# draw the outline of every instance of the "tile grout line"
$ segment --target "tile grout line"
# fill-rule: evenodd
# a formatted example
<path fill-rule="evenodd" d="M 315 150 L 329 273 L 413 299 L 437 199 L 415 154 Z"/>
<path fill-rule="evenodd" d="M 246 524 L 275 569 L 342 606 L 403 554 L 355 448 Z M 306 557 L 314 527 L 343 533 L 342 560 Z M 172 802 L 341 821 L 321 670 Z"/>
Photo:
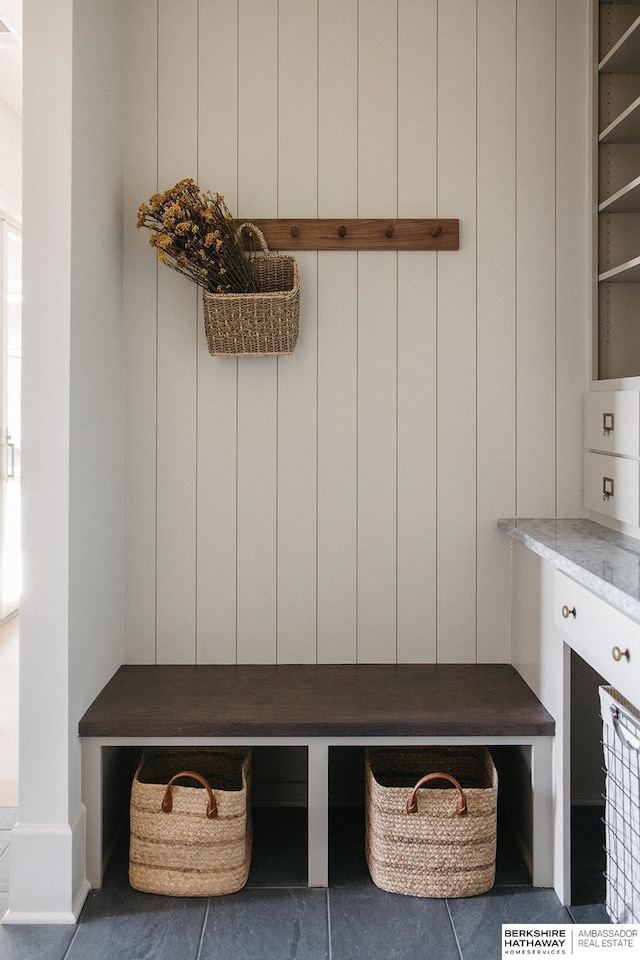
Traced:
<path fill-rule="evenodd" d="M 450 909 L 448 899 L 445 899 L 445 905 L 451 926 L 460 960 L 464 960 L 457 933 Z"/>
<path fill-rule="evenodd" d="M 211 904 L 211 899 L 210 896 L 207 900 L 207 904 L 200 934 L 197 950 L 196 951 L 195 960 L 200 960 L 202 947 Z"/>
<path fill-rule="evenodd" d="M 75 929 L 70 941 L 66 949 L 62 955 L 61 960 L 65 960 L 69 957 L 74 943 L 79 931 L 80 927 L 82 923 L 82 910 L 75 927 Z M 89 897 L 91 894 L 90 890 Z M 84 905 L 83 908 L 84 911 Z"/>

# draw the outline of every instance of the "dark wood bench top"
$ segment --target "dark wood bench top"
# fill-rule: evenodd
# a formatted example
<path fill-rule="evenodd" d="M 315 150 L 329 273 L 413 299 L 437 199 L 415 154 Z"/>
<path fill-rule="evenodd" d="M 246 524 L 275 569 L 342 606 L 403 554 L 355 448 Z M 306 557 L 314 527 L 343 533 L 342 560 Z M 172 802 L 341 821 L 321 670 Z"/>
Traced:
<path fill-rule="evenodd" d="M 279 736 L 283 737 L 384 736 L 553 736 L 555 722 L 514 668 L 507 664 L 384 665 L 376 664 L 346 665 L 122 665 L 89 708 L 78 725 L 82 737 L 156 737 Z"/>

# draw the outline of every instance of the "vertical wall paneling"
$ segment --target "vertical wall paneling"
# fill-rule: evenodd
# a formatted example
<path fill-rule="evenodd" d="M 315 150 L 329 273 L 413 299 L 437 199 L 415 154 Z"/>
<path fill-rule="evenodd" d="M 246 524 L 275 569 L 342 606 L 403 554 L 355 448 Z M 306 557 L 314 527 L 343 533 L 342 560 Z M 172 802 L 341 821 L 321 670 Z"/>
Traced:
<path fill-rule="evenodd" d="M 124 349 L 125 377 L 125 540 L 124 615 L 125 621 L 125 663 L 153 663 L 155 659 L 156 581 L 156 259 L 148 243 L 149 231 L 136 229 L 136 210 L 157 190 L 157 39 L 156 0 L 125 6 L 125 74 L 124 123 L 126 167 L 124 219 L 124 287 L 125 309 Z M 144 57 L 139 56 L 139 49 L 147 51 Z"/>
<path fill-rule="evenodd" d="M 276 662 L 277 466 L 277 359 L 273 357 L 238 359 L 237 605 L 237 654 L 239 662 Z M 238 216 L 277 217 L 278 145 L 278 0 L 263 0 L 259 3 L 239 0 L 238 125 Z"/>
<path fill-rule="evenodd" d="M 133 662 L 219 662 L 496 661 L 510 656 L 508 545 L 494 531 L 499 515 L 580 514 L 580 394 L 587 384 L 587 67 L 587 0 L 209 0 L 184 0 L 178 14 L 168 0 L 144 0 L 126 6 L 125 171 L 125 360 L 126 658 Z M 204 339 L 200 293 L 187 280 L 156 263 L 146 235 L 133 226 L 138 204 L 186 175 L 223 194 L 239 217 L 459 217 L 461 249 L 450 253 L 303 252 L 297 255 L 302 283 L 301 333 L 292 358 L 211 358 Z"/>
<path fill-rule="evenodd" d="M 517 5 L 517 417 L 518 442 L 517 465 L 517 511 L 520 516 L 554 516 L 556 508 L 555 487 L 555 426 L 556 404 L 555 347 L 555 84 L 555 0 L 521 0 Z"/>
<path fill-rule="evenodd" d="M 301 314 L 299 339 L 292 357 L 278 359 L 278 556 L 277 579 L 277 662 L 316 662 L 316 651 L 317 406 L 317 252 L 302 252 L 297 255 L 301 284 Z M 280 216 L 317 217 L 317 0 L 279 0 L 278 207 Z"/>
<path fill-rule="evenodd" d="M 385 252 L 359 255 L 358 282 L 358 577 L 357 585 L 358 613 L 357 653 L 358 662 L 392 662 L 396 660 L 396 403 L 397 323 L 396 256 Z"/>
<path fill-rule="evenodd" d="M 300 252 L 297 257 L 301 288 L 304 292 L 301 302 L 300 333 L 295 352 L 291 358 L 283 357 L 278 359 L 278 493 L 277 644 L 278 662 L 316 662 L 316 561 L 317 499 L 316 495 L 317 459 L 317 255 L 313 252 Z"/>
<path fill-rule="evenodd" d="M 357 325 L 357 253 L 327 252 L 319 255 L 318 276 L 318 602 L 318 662 L 356 662 L 357 479 Z"/>
<path fill-rule="evenodd" d="M 455 0 L 439 5 L 438 104 L 438 216 L 447 217 L 454 209 L 461 222 L 461 248 L 453 257 L 438 253 L 438 661 L 470 662 L 476 659 L 476 4 L 475 0 Z"/>
<path fill-rule="evenodd" d="M 190 281 L 166 267 L 158 270 L 158 376 L 157 443 L 158 552 L 157 569 L 157 662 L 193 662 L 195 655 L 196 453 L 196 347 L 198 290 Z M 158 10 L 158 176 L 160 189 L 164 190 L 185 177 L 195 177 L 197 172 L 197 0 L 188 0 L 181 6 L 180 17 L 176 17 L 174 5 L 166 0 L 160 0 Z"/>
<path fill-rule="evenodd" d="M 209 663 L 234 663 L 236 659 L 236 479 L 237 360 L 233 358 L 214 358 L 208 354 L 200 311 L 198 329 L 197 564 L 197 661 Z M 230 3 L 225 0 L 211 0 L 199 4 L 199 70 L 198 179 L 202 189 L 223 193 L 232 214 L 237 212 L 237 69 L 238 13 L 237 2 Z"/>
<path fill-rule="evenodd" d="M 431 254 L 398 253 L 398 375 L 397 448 L 397 652 L 399 662 L 431 662 L 436 658 L 436 257 Z M 437 111 L 437 0 L 398 0 L 398 217 L 433 216 L 436 209 L 436 178 L 437 144 L 435 135 Z"/>
<path fill-rule="evenodd" d="M 398 358 L 397 565 L 397 642 L 399 662 L 436 662 L 436 495 L 437 491 L 436 428 L 436 319 L 434 263 L 429 266 L 420 254 L 400 254 L 398 258 Z"/>
<path fill-rule="evenodd" d="M 590 5 L 582 0 L 557 3 L 556 159 L 556 287 L 557 405 L 556 412 L 557 516 L 584 516 L 582 474 L 582 431 L 575 426 L 581 421 L 585 377 L 588 373 L 588 352 L 589 324 L 584 320 L 592 315 L 589 295 L 590 281 L 587 269 L 589 228 L 587 200 L 590 188 L 589 137 L 590 82 L 587 57 L 575 58 L 576 38 L 581 49 L 588 47 Z"/>
<path fill-rule="evenodd" d="M 318 0 L 279 0 L 278 30 L 278 216 L 286 218 L 290 217 L 317 218 L 318 145 L 317 140 L 318 114 Z"/>
<path fill-rule="evenodd" d="M 318 0 L 318 217 L 330 218 L 343 216 L 347 218 L 357 217 L 358 161 L 358 0 Z"/>
<path fill-rule="evenodd" d="M 381 4 L 375 0 L 359 0 L 358 101 L 358 217 L 394 216 L 397 209 L 397 168 L 398 164 L 397 139 L 397 0 Z"/>
<path fill-rule="evenodd" d="M 356 662 L 357 465 L 357 253 L 318 253 L 318 462 L 317 495 L 318 524 L 317 625 L 319 662 Z M 319 0 L 318 23 L 318 215 L 322 217 L 357 217 L 357 180 L 358 0 Z"/>
<path fill-rule="evenodd" d="M 480 0 L 478 7 L 478 71 L 477 298 L 477 440 L 478 444 L 477 481 L 477 556 L 478 560 L 477 625 L 478 660 L 505 662 L 510 660 L 510 549 L 504 538 L 496 529 L 496 517 L 514 515 L 516 443 L 515 422 L 515 202 L 515 6 L 511 0 Z"/>
<path fill-rule="evenodd" d="M 396 496 L 397 412 L 397 255 L 393 253 L 358 253 L 358 617 L 357 656 L 359 662 L 396 661 L 396 604 L 397 500 Z M 397 2 L 381 5 L 370 0 L 359 0 L 358 107 L 358 216 L 394 215 L 397 210 Z"/>

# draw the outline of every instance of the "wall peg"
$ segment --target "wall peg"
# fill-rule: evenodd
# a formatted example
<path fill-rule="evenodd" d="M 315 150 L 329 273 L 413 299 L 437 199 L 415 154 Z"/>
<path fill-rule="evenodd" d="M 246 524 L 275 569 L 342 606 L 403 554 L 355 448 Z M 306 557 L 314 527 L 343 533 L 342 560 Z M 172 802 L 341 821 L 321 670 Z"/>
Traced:
<path fill-rule="evenodd" d="M 347 228 L 343 225 L 341 225 L 338 230 L 338 235 L 342 238 L 346 237 L 347 232 Z"/>

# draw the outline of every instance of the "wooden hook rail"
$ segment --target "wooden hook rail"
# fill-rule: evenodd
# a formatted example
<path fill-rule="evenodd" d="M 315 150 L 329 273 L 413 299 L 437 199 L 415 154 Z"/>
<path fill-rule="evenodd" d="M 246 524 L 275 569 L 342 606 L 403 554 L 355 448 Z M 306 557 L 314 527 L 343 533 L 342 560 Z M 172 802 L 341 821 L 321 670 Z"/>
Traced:
<path fill-rule="evenodd" d="M 459 221 L 455 219 L 257 219 L 251 220 L 262 232 L 270 249 L 297 251 L 302 250 L 441 250 L 450 251 L 459 249 Z M 250 249 L 252 242 L 245 230 L 244 237 L 245 247 Z"/>

